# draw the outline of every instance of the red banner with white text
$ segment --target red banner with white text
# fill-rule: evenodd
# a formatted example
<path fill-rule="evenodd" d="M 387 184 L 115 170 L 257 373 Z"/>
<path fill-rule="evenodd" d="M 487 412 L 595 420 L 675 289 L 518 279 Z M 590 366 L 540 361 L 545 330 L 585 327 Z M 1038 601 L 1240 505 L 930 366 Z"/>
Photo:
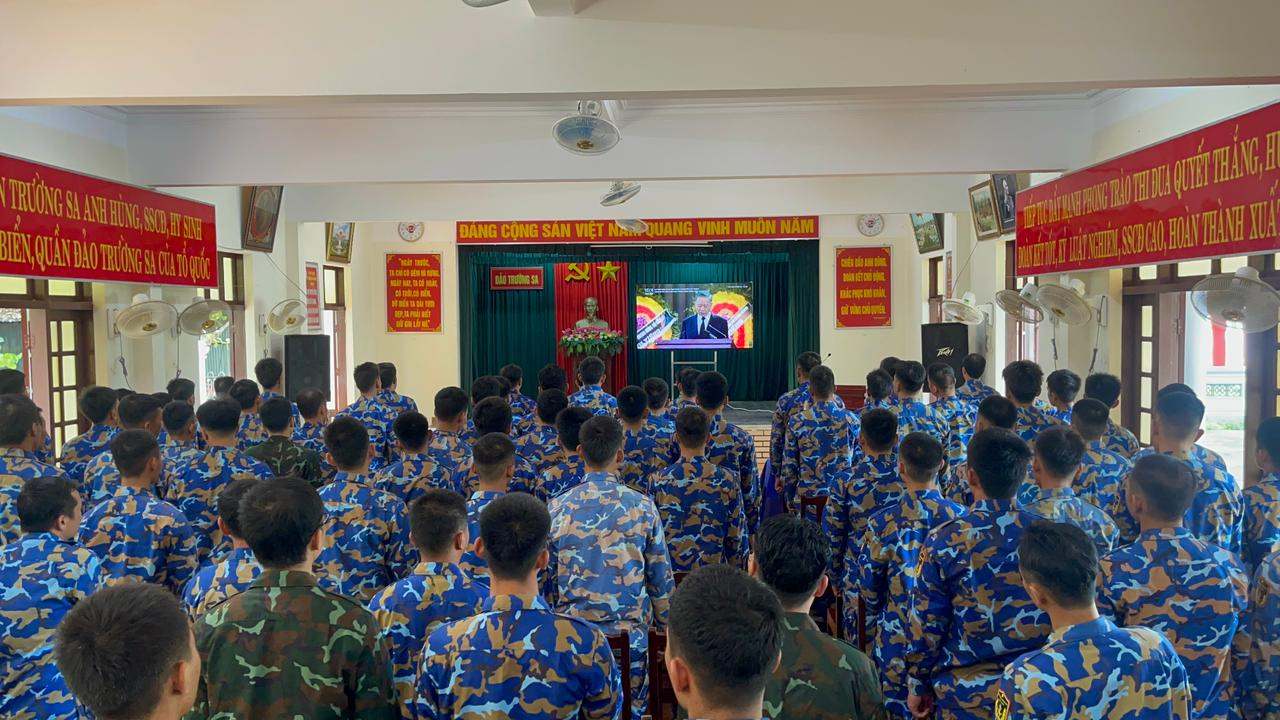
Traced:
<path fill-rule="evenodd" d="M 683 242 L 702 242 L 732 240 L 808 239 L 819 238 L 819 216 L 781 216 L 774 217 L 695 218 L 657 219 L 646 220 L 649 229 L 643 233 L 628 232 L 611 220 L 476 221 L 458 221 L 456 228 L 458 245 L 487 244 L 533 244 L 552 243 L 571 244 L 588 243 Z"/>
<path fill-rule="evenodd" d="M 206 287 L 216 287 L 218 268 L 214 209 L 211 205 L 0 154 L 0 275 Z"/>

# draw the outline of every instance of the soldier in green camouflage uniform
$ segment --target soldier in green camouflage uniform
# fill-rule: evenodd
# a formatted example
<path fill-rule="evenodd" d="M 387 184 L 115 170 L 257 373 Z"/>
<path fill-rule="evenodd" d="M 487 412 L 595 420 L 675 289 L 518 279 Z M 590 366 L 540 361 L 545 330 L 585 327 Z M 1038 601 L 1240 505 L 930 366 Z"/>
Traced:
<path fill-rule="evenodd" d="M 248 448 L 246 454 L 268 465 L 276 477 L 294 476 L 303 479 L 316 488 L 322 483 L 321 458 L 319 453 L 293 441 L 293 406 L 286 398 L 279 396 L 263 402 L 259 410 L 262 423 L 269 435 L 267 442 Z"/>
<path fill-rule="evenodd" d="M 393 720 L 399 716 L 388 654 L 378 638 L 379 627 L 372 615 L 355 601 L 320 589 L 310 570 L 323 545 L 324 506 L 316 490 L 300 479 L 285 478 L 256 484 L 243 498 L 240 522 L 246 539 L 264 571 L 248 589 L 216 606 L 200 618 L 195 627 L 197 647 L 204 661 L 195 708 L 187 718 L 307 718 L 313 720 L 348 718 Z"/>

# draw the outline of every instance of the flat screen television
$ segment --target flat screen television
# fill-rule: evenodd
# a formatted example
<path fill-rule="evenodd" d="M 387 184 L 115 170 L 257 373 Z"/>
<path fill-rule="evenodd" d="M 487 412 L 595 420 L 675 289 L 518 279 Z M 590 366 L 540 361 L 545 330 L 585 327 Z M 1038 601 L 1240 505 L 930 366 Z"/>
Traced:
<path fill-rule="evenodd" d="M 644 350 L 708 349 L 713 350 L 745 349 L 753 347 L 754 327 L 751 283 L 682 283 L 638 286 L 635 299 L 637 348 Z"/>

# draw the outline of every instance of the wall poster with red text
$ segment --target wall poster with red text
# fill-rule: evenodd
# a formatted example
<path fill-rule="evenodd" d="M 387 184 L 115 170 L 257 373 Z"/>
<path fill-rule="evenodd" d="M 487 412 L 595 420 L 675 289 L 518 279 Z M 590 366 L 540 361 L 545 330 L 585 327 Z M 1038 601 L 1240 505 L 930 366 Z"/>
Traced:
<path fill-rule="evenodd" d="M 887 246 L 874 247 L 840 247 L 836 249 L 835 287 L 836 295 L 836 328 L 863 328 L 890 327 L 892 323 L 891 290 L 891 248 Z"/>
<path fill-rule="evenodd" d="M 386 258 L 386 286 L 387 332 L 402 333 L 440 333 L 442 328 L 442 262 L 440 253 L 423 253 L 413 254 L 387 253 Z"/>

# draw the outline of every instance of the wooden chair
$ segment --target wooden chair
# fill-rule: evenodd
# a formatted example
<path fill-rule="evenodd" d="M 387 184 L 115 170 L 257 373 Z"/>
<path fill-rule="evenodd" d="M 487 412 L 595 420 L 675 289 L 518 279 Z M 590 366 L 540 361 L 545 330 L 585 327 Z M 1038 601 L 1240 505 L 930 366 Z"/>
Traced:
<path fill-rule="evenodd" d="M 814 497 L 805 497 L 800 499 L 800 516 L 812 520 L 820 526 L 822 525 L 825 509 L 828 499 L 827 495 L 822 495 Z"/>
<path fill-rule="evenodd" d="M 619 668 L 622 679 L 622 712 L 620 716 L 622 720 L 632 720 L 632 692 L 630 667 L 631 669 L 631 647 L 629 641 L 629 634 L 624 631 L 617 635 L 609 635 L 607 639 L 612 653 Z"/>
<path fill-rule="evenodd" d="M 671 720 L 675 715 L 678 705 L 677 699 L 665 665 L 666 634 L 650 630 L 649 639 L 649 702 L 648 711 L 652 720 Z"/>

